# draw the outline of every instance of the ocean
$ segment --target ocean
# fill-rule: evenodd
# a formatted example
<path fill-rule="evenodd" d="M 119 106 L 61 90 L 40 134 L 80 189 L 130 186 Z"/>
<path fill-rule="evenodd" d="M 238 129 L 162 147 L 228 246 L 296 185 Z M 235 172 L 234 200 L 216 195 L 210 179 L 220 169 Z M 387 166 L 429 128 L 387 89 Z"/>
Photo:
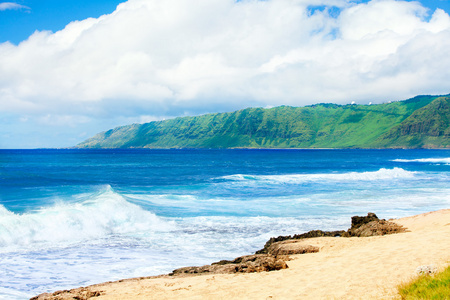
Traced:
<path fill-rule="evenodd" d="M 26 299 L 41 293 L 127 278 L 163 274 L 183 266 L 201 265 L 252 253 L 262 248 L 270 237 L 302 233 L 313 229 L 332 230 L 345 230 L 350 226 L 351 216 L 374 212 L 381 218 L 397 218 L 450 207 L 450 150 L 359 150 L 175 149 L 166 150 L 132 149 L 122 150 L 47 149 L 43 150 L 0 150 L 0 299 Z"/>

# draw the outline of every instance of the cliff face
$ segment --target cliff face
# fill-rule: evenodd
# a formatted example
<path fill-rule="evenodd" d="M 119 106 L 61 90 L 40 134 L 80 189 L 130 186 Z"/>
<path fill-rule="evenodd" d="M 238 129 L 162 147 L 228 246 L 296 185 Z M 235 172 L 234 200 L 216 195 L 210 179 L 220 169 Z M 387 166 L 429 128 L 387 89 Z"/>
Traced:
<path fill-rule="evenodd" d="M 429 148 L 444 148 L 450 146 L 450 97 L 441 97 L 436 99 L 426 106 L 415 111 L 406 119 L 401 123 L 393 128 L 379 139 L 380 145 L 403 147 L 407 147 L 418 148 L 422 147 Z"/>
<path fill-rule="evenodd" d="M 321 104 L 305 107 L 292 107 L 284 106 L 268 109 L 250 108 L 228 113 L 209 114 L 195 117 L 187 117 L 119 127 L 99 134 L 78 145 L 79 148 L 229 148 L 237 147 L 263 148 L 387 148 L 404 147 L 409 148 L 432 147 L 450 147 L 449 138 L 450 97 L 419 96 L 409 100 L 377 105 L 349 105 Z"/>

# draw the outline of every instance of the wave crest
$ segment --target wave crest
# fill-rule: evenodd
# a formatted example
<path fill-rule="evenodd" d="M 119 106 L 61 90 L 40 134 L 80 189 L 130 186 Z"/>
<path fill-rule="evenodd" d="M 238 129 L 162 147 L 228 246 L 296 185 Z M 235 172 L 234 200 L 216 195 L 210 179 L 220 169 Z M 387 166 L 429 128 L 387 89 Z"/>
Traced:
<path fill-rule="evenodd" d="M 396 159 L 392 161 L 397 162 L 413 162 L 426 163 L 441 164 L 445 164 L 450 165 L 450 158 L 424 158 L 420 159 Z"/>
<path fill-rule="evenodd" d="M 299 183 L 304 182 L 329 180 L 338 181 L 361 181 L 384 180 L 403 178 L 413 178 L 417 172 L 408 171 L 401 168 L 388 169 L 382 168 L 380 170 L 371 172 L 353 172 L 334 174 L 303 174 L 281 175 L 250 175 L 236 174 L 222 177 L 222 179 L 237 181 L 261 181 L 277 183 Z"/>
<path fill-rule="evenodd" d="M 21 214 L 16 214 L 8 210 L 0 204 L 0 247 L 28 246 L 38 244 L 52 244 L 64 242 L 70 243 L 105 237 L 116 234 L 138 233 L 144 231 L 154 232 L 171 230 L 174 225 L 145 210 L 138 206 L 127 201 L 119 194 L 113 191 L 110 186 L 104 190 L 92 196 L 87 200 L 80 203 L 61 203 L 32 212 Z"/>

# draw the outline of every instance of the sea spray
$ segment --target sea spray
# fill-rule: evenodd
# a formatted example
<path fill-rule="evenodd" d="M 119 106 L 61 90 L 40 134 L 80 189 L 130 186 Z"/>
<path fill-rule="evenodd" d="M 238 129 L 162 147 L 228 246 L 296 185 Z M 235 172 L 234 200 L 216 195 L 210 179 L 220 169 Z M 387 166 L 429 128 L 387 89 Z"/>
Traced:
<path fill-rule="evenodd" d="M 450 165 L 450 158 L 446 157 L 447 158 L 430 158 L 412 159 L 398 159 L 392 160 L 396 162 L 412 163 L 416 162 L 417 163 L 422 163 L 439 164 L 443 164 Z"/>
<path fill-rule="evenodd" d="M 12 213 L 0 205 L 0 252 L 13 248 L 22 247 L 40 248 L 60 244 L 69 244 L 78 243 L 82 241 L 96 239 L 116 234 L 139 234 L 143 232 L 147 234 L 157 231 L 174 230 L 174 223 L 164 221 L 151 212 L 147 211 L 136 205 L 126 201 L 122 196 L 113 191 L 111 187 L 107 187 L 89 197 L 84 196 L 87 200 L 77 203 L 65 203 L 61 201 L 53 206 L 41 208 L 35 211 L 21 214 Z"/>
<path fill-rule="evenodd" d="M 371 172 L 353 172 L 329 174 L 298 174 L 276 175 L 252 175 L 236 174 L 222 177 L 223 179 L 241 181 L 263 181 L 275 183 L 295 183 L 330 180 L 335 181 L 360 181 L 383 180 L 387 180 L 399 178 L 403 179 L 410 178 L 414 178 L 416 172 L 407 171 L 401 168 L 388 169 L 382 168 L 380 170 Z"/>

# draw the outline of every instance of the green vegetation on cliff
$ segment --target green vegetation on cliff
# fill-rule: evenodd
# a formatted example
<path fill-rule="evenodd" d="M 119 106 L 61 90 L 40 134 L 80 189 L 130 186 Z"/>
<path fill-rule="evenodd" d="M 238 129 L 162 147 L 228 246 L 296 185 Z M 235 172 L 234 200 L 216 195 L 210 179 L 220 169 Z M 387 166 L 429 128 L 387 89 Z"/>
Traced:
<path fill-rule="evenodd" d="M 450 147 L 450 96 L 419 96 L 408 100 L 376 105 L 350 105 L 320 104 L 304 107 L 296 107 L 282 106 L 268 109 L 250 108 L 228 113 L 220 113 L 191 117 L 181 117 L 169 120 L 124 126 L 100 133 L 76 146 L 82 148 L 234 148 L 238 147 L 249 148 L 441 148 Z"/>

